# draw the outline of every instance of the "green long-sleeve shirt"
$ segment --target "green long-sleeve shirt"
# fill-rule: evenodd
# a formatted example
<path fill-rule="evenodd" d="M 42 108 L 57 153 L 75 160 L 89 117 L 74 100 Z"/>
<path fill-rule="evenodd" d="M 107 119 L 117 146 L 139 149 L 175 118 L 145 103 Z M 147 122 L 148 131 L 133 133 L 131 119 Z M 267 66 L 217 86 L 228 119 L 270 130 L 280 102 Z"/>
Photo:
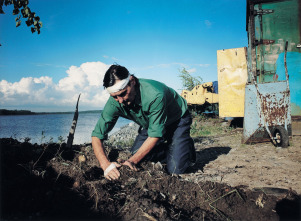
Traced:
<path fill-rule="evenodd" d="M 107 139 L 108 134 L 113 128 L 119 117 L 123 117 L 132 120 L 144 128 L 148 130 L 148 137 L 162 137 L 165 133 L 166 127 L 183 116 L 187 109 L 187 102 L 173 89 L 160 82 L 147 79 L 139 79 L 139 90 L 136 95 L 134 103 L 131 108 L 124 106 L 118 102 L 112 97 L 109 98 L 93 131 L 92 136 L 103 140 Z"/>

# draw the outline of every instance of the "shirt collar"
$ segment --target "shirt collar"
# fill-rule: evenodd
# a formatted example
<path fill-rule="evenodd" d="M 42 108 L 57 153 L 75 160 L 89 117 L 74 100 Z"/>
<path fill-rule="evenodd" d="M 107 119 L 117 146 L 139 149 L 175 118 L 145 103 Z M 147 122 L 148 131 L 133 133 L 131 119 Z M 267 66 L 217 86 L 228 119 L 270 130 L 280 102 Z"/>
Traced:
<path fill-rule="evenodd" d="M 136 96 L 135 97 L 134 104 L 137 105 L 141 106 L 141 94 L 140 89 L 139 87 L 136 91 Z"/>
<path fill-rule="evenodd" d="M 135 112 L 137 112 L 141 107 L 141 96 L 140 89 L 136 90 L 136 95 L 133 103 L 129 106 L 126 108 L 133 110 Z"/>

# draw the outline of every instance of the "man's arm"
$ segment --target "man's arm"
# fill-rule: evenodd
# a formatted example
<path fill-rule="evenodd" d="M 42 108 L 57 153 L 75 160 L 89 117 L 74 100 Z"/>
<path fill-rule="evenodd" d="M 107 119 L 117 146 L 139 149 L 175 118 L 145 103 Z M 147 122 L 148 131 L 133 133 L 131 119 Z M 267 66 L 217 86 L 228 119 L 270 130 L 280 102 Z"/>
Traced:
<path fill-rule="evenodd" d="M 135 154 L 131 157 L 127 160 L 135 164 L 139 163 L 149 152 L 153 149 L 160 138 L 156 137 L 148 137 L 144 142 L 142 145 Z"/>
<path fill-rule="evenodd" d="M 156 95 L 156 97 L 151 103 L 150 107 L 148 108 L 150 113 L 148 116 L 149 118 L 149 123 L 148 134 L 149 136 L 138 150 L 128 161 L 133 163 L 136 164 L 140 162 L 155 146 L 165 131 L 165 125 L 167 117 L 166 114 L 166 102 L 165 97 L 163 93 L 161 93 Z M 125 164 L 131 167 L 131 163 L 127 164 Z"/>
<path fill-rule="evenodd" d="M 92 145 L 94 152 L 95 155 L 99 162 L 101 167 L 104 171 L 112 164 L 108 159 L 105 153 L 104 148 L 102 141 L 98 138 L 96 137 L 92 137 Z M 118 167 L 120 167 L 120 165 L 115 162 L 114 161 L 115 166 L 117 166 L 114 168 L 108 172 L 108 173 L 105 177 L 110 180 L 113 179 L 118 179 L 120 175 L 120 173 L 117 168 L 115 168 Z"/>

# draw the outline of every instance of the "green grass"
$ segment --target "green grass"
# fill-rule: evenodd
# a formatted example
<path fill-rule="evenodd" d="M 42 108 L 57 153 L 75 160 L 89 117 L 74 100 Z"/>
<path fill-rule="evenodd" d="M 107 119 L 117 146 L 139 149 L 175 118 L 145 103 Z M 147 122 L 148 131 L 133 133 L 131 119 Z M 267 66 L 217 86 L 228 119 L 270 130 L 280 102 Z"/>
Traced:
<path fill-rule="evenodd" d="M 199 137 L 214 136 L 227 133 L 231 131 L 233 129 L 230 127 L 222 124 L 223 122 L 223 120 L 222 119 L 214 118 L 207 118 L 201 115 L 197 115 L 195 116 L 194 116 L 192 125 L 191 126 L 191 132 L 190 132 L 192 137 Z"/>
<path fill-rule="evenodd" d="M 128 139 L 130 140 L 120 141 L 116 141 L 112 143 L 109 141 L 107 141 L 107 144 L 111 145 L 118 148 L 128 148 L 132 146 L 133 146 L 135 140 L 133 139 Z"/>

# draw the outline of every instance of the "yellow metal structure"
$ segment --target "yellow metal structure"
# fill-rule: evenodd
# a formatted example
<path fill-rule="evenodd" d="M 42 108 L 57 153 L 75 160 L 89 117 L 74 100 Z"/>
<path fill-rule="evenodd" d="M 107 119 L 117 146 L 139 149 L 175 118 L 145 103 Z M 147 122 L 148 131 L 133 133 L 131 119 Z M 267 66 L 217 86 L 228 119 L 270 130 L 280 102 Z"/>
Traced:
<path fill-rule="evenodd" d="M 206 103 L 204 102 L 207 102 L 211 104 L 216 103 L 218 103 L 219 97 L 218 99 L 218 94 L 214 93 L 213 92 L 213 83 L 211 82 L 207 82 L 209 83 L 204 83 L 200 85 L 195 86 L 191 91 L 187 90 L 183 90 L 181 94 L 182 97 L 187 100 L 187 104 L 190 105 L 202 105 Z"/>
<path fill-rule="evenodd" d="M 219 94 L 219 117 L 244 117 L 244 106 L 245 86 L 247 82 L 248 77 L 247 70 L 247 60 L 246 56 L 247 54 L 246 47 L 242 47 L 244 48 L 239 48 L 223 50 L 217 50 L 217 63 Z"/>

